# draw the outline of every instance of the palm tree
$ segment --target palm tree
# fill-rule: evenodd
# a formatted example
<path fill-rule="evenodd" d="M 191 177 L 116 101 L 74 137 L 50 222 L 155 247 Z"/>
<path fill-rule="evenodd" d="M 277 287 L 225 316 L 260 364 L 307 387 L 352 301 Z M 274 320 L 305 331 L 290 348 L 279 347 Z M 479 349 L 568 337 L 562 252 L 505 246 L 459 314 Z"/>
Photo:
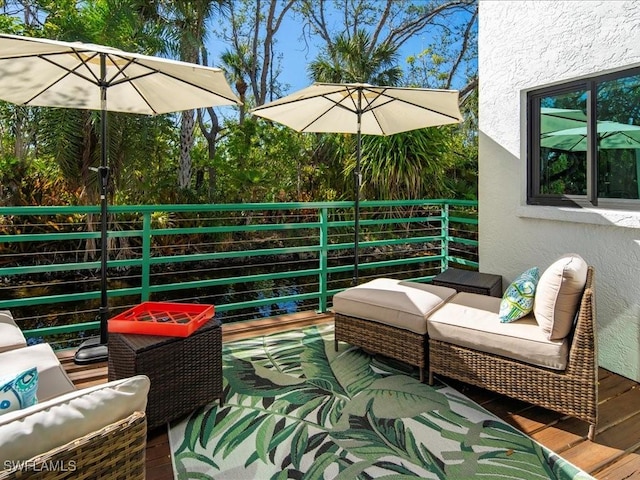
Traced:
<path fill-rule="evenodd" d="M 455 167 L 455 159 L 445 158 L 451 143 L 443 130 L 422 129 L 416 131 L 397 134 L 390 137 L 367 136 L 363 138 L 361 163 L 362 167 L 363 181 L 361 194 L 368 198 L 396 199 L 401 198 L 423 198 L 427 196 L 445 196 L 452 193 L 452 183 L 448 176 Z M 326 46 L 326 51 L 310 64 L 309 71 L 315 81 L 334 83 L 365 83 L 394 86 L 398 85 L 402 79 L 402 70 L 398 65 L 397 47 L 387 42 L 375 44 L 373 38 L 365 30 L 358 30 L 353 37 L 344 32 Z M 345 182 L 356 169 L 355 148 L 350 144 L 342 151 L 346 155 L 343 172 Z M 325 159 L 328 165 L 335 165 L 335 158 Z M 345 193 L 350 194 L 351 190 L 346 188 Z M 331 150 L 335 156 L 337 149 Z"/>
<path fill-rule="evenodd" d="M 199 51 L 204 47 L 207 36 L 207 23 L 212 17 L 216 10 L 222 11 L 227 4 L 229 0 L 177 0 L 167 3 L 167 14 L 169 18 L 169 27 L 167 31 L 167 35 L 173 48 L 179 56 L 181 60 L 192 63 L 200 63 Z M 180 152 L 178 182 L 179 188 L 184 189 L 188 188 L 191 182 L 192 173 L 191 169 L 192 165 L 191 152 L 194 140 L 195 116 L 195 110 L 188 110 L 181 113 Z"/>
<path fill-rule="evenodd" d="M 369 83 L 381 85 L 397 85 L 402 77 L 402 70 L 397 64 L 399 56 L 397 52 L 397 48 L 385 43 L 374 45 L 370 34 L 363 30 L 358 30 L 352 38 L 346 33 L 339 34 L 334 43 L 327 46 L 327 50 L 309 65 L 309 72 L 314 81 L 333 83 Z"/>
<path fill-rule="evenodd" d="M 239 124 L 242 125 L 246 114 L 246 93 L 248 86 L 245 80 L 245 66 L 252 63 L 249 52 L 249 48 L 245 45 L 239 47 L 237 52 L 227 50 L 222 54 L 221 61 L 230 76 L 234 82 L 239 98 L 242 103 L 240 107 Z"/>
<path fill-rule="evenodd" d="M 332 83 L 367 83 L 383 85 L 397 85 L 402 77 L 402 71 L 398 65 L 398 57 L 397 49 L 386 43 L 375 45 L 370 34 L 363 30 L 357 30 L 353 36 L 345 32 L 337 36 L 335 40 L 327 44 L 325 52 L 320 54 L 317 59 L 310 63 L 309 72 L 314 81 Z M 346 135 L 343 145 L 328 143 L 329 148 L 318 148 L 317 152 L 325 152 L 327 157 L 319 160 L 329 166 L 329 170 L 341 169 L 345 183 L 355 168 L 355 147 L 352 143 L 353 139 Z M 339 151 L 346 155 L 346 162 L 341 162 L 339 158 L 343 158 Z M 351 189 L 342 189 L 346 194 L 350 195 Z"/>

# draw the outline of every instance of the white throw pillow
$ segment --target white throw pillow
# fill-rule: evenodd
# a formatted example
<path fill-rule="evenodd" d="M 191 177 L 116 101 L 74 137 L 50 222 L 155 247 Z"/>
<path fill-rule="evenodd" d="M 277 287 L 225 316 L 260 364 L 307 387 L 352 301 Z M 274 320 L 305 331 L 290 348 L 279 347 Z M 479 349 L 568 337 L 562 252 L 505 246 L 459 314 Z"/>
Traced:
<path fill-rule="evenodd" d="M 557 340 L 565 337 L 570 333 L 586 281 L 588 266 L 584 259 L 579 254 L 567 254 L 557 260 L 547 268 L 540 278 L 537 286 L 533 310 L 537 323 L 547 335 L 549 340 Z"/>

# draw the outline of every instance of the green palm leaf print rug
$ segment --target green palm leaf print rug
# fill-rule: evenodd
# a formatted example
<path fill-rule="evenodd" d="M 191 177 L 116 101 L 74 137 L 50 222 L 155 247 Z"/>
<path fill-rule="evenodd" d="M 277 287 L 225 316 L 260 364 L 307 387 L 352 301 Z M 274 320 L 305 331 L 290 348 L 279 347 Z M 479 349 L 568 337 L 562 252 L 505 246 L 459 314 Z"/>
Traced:
<path fill-rule="evenodd" d="M 216 402 L 194 412 L 190 417 L 170 426 L 169 435 L 175 475 L 178 479 L 240 479 L 244 480 L 325 479 L 402 479 L 415 478 L 438 479 L 587 479 L 591 477 L 493 415 L 454 389 L 442 384 L 431 386 L 421 383 L 406 366 L 391 363 L 343 343 L 335 352 L 332 324 L 227 343 L 223 346 L 223 366 L 226 402 L 221 406 Z"/>

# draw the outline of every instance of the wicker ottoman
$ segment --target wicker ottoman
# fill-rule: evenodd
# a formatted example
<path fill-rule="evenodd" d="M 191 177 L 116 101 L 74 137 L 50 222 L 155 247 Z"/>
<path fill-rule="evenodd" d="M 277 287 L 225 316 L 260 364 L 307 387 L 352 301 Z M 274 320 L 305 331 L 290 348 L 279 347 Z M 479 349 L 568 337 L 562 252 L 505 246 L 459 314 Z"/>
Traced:
<path fill-rule="evenodd" d="M 147 375 L 151 381 L 151 385 L 146 412 L 149 430 L 181 417 L 216 399 L 223 400 L 222 363 L 222 340 L 220 322 L 214 319 L 201 327 L 188 337 L 179 337 L 110 333 L 109 338 L 108 379 L 113 380 L 140 374 Z"/>
<path fill-rule="evenodd" d="M 338 349 L 338 342 L 343 341 L 355 346 L 399 360 L 419 368 L 421 382 L 425 380 L 425 368 L 428 364 L 428 343 L 426 318 L 456 293 L 455 289 L 414 282 L 402 281 L 386 278 L 380 278 L 345 290 L 335 295 L 333 299 L 333 307 L 335 315 L 335 348 Z"/>

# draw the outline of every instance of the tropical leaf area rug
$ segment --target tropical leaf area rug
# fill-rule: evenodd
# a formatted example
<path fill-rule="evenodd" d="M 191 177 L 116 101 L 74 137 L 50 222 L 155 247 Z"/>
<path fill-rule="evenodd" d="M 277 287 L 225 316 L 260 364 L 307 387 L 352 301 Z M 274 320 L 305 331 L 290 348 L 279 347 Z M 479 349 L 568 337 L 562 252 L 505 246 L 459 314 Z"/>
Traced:
<path fill-rule="evenodd" d="M 433 387 L 420 383 L 415 372 L 342 343 L 338 352 L 334 350 L 333 325 L 327 325 L 228 343 L 224 345 L 223 358 L 225 401 L 221 407 L 216 402 L 194 412 L 190 417 L 170 426 L 169 436 L 175 475 L 177 479 L 239 479 L 243 480 L 326 479 L 403 479 L 414 478 L 437 479 L 587 479 L 591 477 L 493 415 L 454 389 L 442 384 Z"/>

